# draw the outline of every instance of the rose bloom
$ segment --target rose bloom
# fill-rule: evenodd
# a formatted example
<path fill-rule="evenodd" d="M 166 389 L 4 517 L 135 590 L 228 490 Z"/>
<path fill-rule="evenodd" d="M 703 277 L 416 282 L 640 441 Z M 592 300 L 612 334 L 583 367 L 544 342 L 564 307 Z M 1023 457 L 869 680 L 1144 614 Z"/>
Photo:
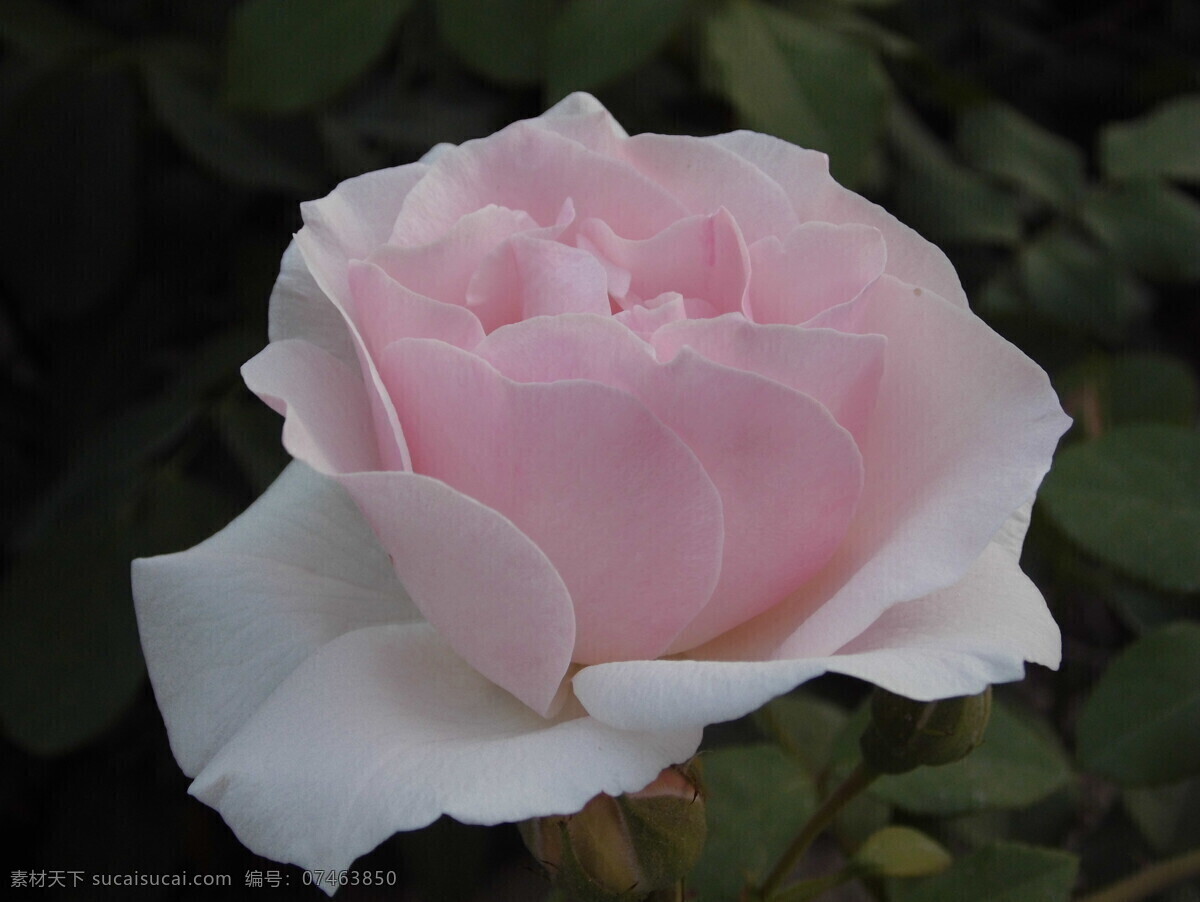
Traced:
<path fill-rule="evenodd" d="M 576 93 L 541 116 L 457 147 L 440 144 L 419 162 L 350 179 L 303 209 L 305 224 L 285 254 L 270 305 L 270 344 L 242 369 L 248 386 L 284 417 L 283 443 L 295 460 L 258 502 L 221 532 L 189 551 L 135 562 L 133 586 L 145 657 L 174 751 L 198 798 L 214 807 L 253 852 L 306 867 L 341 869 L 394 832 L 422 827 L 443 814 L 481 825 L 577 811 L 595 794 L 635 791 L 697 749 L 704 725 L 738 717 L 825 671 L 853 675 L 919 700 L 961 695 L 1022 676 L 1024 660 L 1057 666 L 1061 638 L 1041 596 L 1017 565 L 1031 503 L 1067 420 L 1043 371 L 971 312 L 953 268 L 938 248 L 829 177 L 825 155 L 745 130 L 706 138 L 626 133 L 593 97 Z"/>

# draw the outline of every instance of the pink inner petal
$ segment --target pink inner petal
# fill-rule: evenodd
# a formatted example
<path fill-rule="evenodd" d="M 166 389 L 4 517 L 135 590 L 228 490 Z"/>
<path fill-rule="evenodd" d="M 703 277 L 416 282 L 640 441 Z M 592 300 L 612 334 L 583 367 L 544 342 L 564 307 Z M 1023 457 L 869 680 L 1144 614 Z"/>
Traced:
<path fill-rule="evenodd" d="M 836 420 L 861 443 L 865 438 L 867 425 L 874 409 L 883 366 L 886 343 L 884 336 L 848 334 L 829 329 L 817 329 L 778 325 L 756 325 L 735 314 L 707 320 L 689 320 L 669 325 L 656 332 L 651 340 L 660 360 L 667 361 L 687 346 L 713 362 L 758 374 L 813 397 L 829 410 Z"/>
<path fill-rule="evenodd" d="M 723 207 L 728 208 L 749 243 L 770 235 L 786 233 L 800 223 L 785 193 L 776 182 L 754 165 L 737 154 L 718 145 L 688 136 L 640 134 L 619 145 L 622 157 L 673 195 L 693 214 L 711 215 Z"/>
<path fill-rule="evenodd" d="M 485 139 L 467 142 L 439 156 L 419 184 L 406 196 L 389 243 L 401 245 L 427 244 L 444 234 L 464 216 L 489 204 L 527 211 L 539 224 L 554 223 L 565 198 L 573 198 L 579 217 L 597 217 L 609 223 L 621 235 L 642 239 L 658 232 L 686 213 L 680 204 L 666 192 L 625 163 L 602 156 L 565 137 L 529 122 L 518 122 Z"/>
<path fill-rule="evenodd" d="M 1059 436 L 1069 424 L 1043 370 L 969 312 L 930 293 L 885 275 L 854 301 L 821 315 L 812 324 L 847 332 L 884 334 L 888 342 L 878 400 L 862 449 L 867 474 L 859 512 L 836 556 L 819 576 L 787 602 L 751 623 L 740 640 L 744 648 L 784 657 L 831 654 L 863 630 L 891 605 L 929 594 L 960 580 L 1010 515 L 1033 496 L 1048 467 Z"/>
<path fill-rule="evenodd" d="M 822 221 L 836 224 L 858 223 L 878 228 L 883 235 L 888 248 L 887 273 L 907 282 L 924 286 L 958 306 L 967 306 L 967 300 L 953 266 L 941 250 L 879 206 L 837 184 L 828 173 L 828 160 L 825 154 L 800 148 L 772 136 L 748 131 L 739 131 L 703 139 L 735 152 L 752 162 L 781 186 L 788 195 L 801 221 Z"/>
<path fill-rule="evenodd" d="M 414 246 L 385 245 L 373 251 L 368 259 L 379 266 L 395 280 L 418 294 L 450 304 L 465 305 L 469 280 L 485 256 L 497 245 L 512 235 L 537 228 L 538 224 L 524 211 L 489 205 L 465 215 L 442 236 L 429 244 Z"/>
<path fill-rule="evenodd" d="M 443 638 L 474 668 L 540 713 L 548 714 L 568 667 L 575 638 L 575 621 L 568 590 L 546 555 L 505 517 L 437 480 L 413 473 L 362 473 L 340 477 L 388 553 L 412 601 Z"/>
<path fill-rule="evenodd" d="M 689 299 L 702 300 L 719 313 L 741 311 L 746 298 L 750 272 L 750 258 L 737 224 L 728 211 L 723 208 L 710 216 L 693 216 L 680 220 L 661 232 L 646 240 L 629 240 L 616 233 L 604 222 L 589 219 L 580 226 L 581 234 L 607 260 L 631 273 L 631 291 L 641 298 L 652 298 L 674 291 Z"/>
<path fill-rule="evenodd" d="M 657 303 L 652 302 L 645 305 L 635 305 L 614 315 L 614 319 L 642 337 L 647 338 L 668 323 L 687 320 L 687 312 L 684 299 L 678 293 L 672 292 L 660 296 Z"/>
<path fill-rule="evenodd" d="M 353 178 L 341 183 L 325 198 L 300 205 L 305 224 L 295 237 L 295 242 L 313 279 L 345 319 L 363 375 L 382 462 L 390 469 L 408 468 L 408 451 L 394 410 L 384 392 L 374 363 L 363 339 L 347 310 L 349 299 L 349 261 L 362 259 L 386 241 L 404 198 L 430 170 L 425 164 L 410 164 Z"/>
<path fill-rule="evenodd" d="M 570 590 L 577 622 L 575 662 L 657 657 L 706 603 L 718 578 L 722 544 L 721 501 L 706 472 L 686 445 L 629 395 L 603 385 L 575 380 L 544 384 L 518 384 L 505 378 L 480 358 L 436 342 L 406 339 L 389 346 L 380 364 L 405 428 L 411 431 L 414 466 L 509 518 L 546 553 Z M 528 322 L 552 322 L 566 318 L 597 320 L 597 316 L 537 318 Z"/>
<path fill-rule="evenodd" d="M 810 222 L 798 227 L 781 238 L 771 237 L 750 247 L 750 254 L 753 276 L 750 289 L 749 312 L 755 323 L 801 324 L 824 310 L 853 299 L 884 271 L 887 252 L 881 232 L 868 226 L 856 225 L 835 226 L 827 223 Z"/>
<path fill-rule="evenodd" d="M 430 299 L 396 282 L 374 263 L 352 262 L 349 271 L 351 297 L 348 306 L 350 314 L 360 330 L 372 355 L 378 355 L 387 344 L 401 338 L 434 338 L 465 349 L 471 349 L 482 340 L 484 333 L 478 318 L 467 308 Z"/>
<path fill-rule="evenodd" d="M 724 510 L 725 541 L 721 580 L 710 602 L 670 648 L 675 652 L 702 642 L 774 605 L 820 568 L 831 556 L 852 519 L 862 481 L 861 459 L 851 436 L 815 400 L 767 379 L 710 362 L 685 349 L 668 365 L 657 364 L 644 343 L 617 323 L 595 317 L 574 316 L 524 322 L 493 332 L 476 350 L 508 377 L 536 383 L 560 379 L 590 379 L 620 388 L 635 396 L 692 448 L 720 493 Z"/>

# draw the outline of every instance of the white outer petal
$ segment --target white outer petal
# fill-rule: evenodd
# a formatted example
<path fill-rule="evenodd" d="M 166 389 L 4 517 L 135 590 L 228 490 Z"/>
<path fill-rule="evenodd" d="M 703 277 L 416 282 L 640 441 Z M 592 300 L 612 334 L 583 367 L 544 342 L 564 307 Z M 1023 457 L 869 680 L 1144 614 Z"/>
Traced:
<path fill-rule="evenodd" d="M 577 811 L 598 792 L 617 794 L 642 788 L 666 766 L 689 758 L 701 741 L 699 726 L 643 732 L 620 731 L 587 716 L 545 720 L 478 674 L 453 653 L 427 624 L 375 626 L 342 636 L 302 663 L 195 780 L 190 792 L 219 811 L 244 844 L 256 853 L 309 868 L 343 869 L 394 832 L 422 827 L 444 813 L 466 823 L 489 824 Z"/>
<path fill-rule="evenodd" d="M 135 606 L 148 669 L 174 752 L 184 772 L 194 776 L 298 664 L 319 647 L 346 632 L 371 624 L 412 621 L 420 618 L 395 576 L 389 561 L 345 490 L 302 465 L 293 463 L 255 504 L 220 532 L 189 551 L 135 561 L 132 569 Z"/>
<path fill-rule="evenodd" d="M 345 364 L 355 369 L 358 365 L 352 338 L 343 316 L 313 278 L 295 240 L 289 243 L 282 257 L 279 272 L 270 297 L 268 335 L 271 342 L 292 339 L 302 339 L 325 350 Z"/>

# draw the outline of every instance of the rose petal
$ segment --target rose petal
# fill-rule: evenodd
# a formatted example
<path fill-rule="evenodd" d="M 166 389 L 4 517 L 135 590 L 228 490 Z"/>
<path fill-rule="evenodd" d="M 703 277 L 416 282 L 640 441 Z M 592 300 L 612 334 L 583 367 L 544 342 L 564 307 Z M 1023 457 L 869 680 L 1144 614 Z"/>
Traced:
<path fill-rule="evenodd" d="M 718 312 L 741 312 L 746 299 L 750 274 L 750 258 L 737 224 L 728 211 L 723 208 L 710 216 L 692 216 L 674 223 L 668 228 L 646 240 L 628 240 L 618 235 L 604 221 L 590 220 L 580 225 L 581 236 L 607 260 L 632 274 L 630 290 L 640 298 L 652 298 L 667 293 L 679 293 L 685 297 L 706 300 Z"/>
<path fill-rule="evenodd" d="M 295 237 L 295 241 L 314 280 L 346 320 L 367 389 L 367 395 L 382 460 L 389 469 L 407 469 L 409 465 L 407 448 L 394 410 L 384 391 L 364 340 L 349 315 L 349 261 L 364 259 L 375 249 L 385 243 L 403 199 L 428 172 L 430 166 L 418 163 L 367 174 L 343 182 L 323 199 L 300 205 L 305 225 Z"/>
<path fill-rule="evenodd" d="M 988 685 L 1022 678 L 1026 660 L 1056 667 L 1059 660 L 1059 632 L 1039 592 L 1019 568 L 1009 535 L 991 543 L 958 584 L 916 600 L 896 605 L 833 656 L 766 661 L 655 661 L 602 664 L 582 669 L 573 680 L 574 691 L 592 716 L 621 729 L 676 729 L 690 723 L 706 724 L 740 717 L 799 684 L 828 671 L 860 678 L 911 698 L 926 700 L 978 693 Z"/>
<path fill-rule="evenodd" d="M 788 634 L 774 655 L 793 657 L 828 654 L 848 642 L 895 602 L 920 597 L 958 581 L 1012 512 L 1033 495 L 1046 471 L 1059 436 L 1069 425 L 1044 371 L 967 310 L 884 275 L 856 300 L 824 314 L 811 323 L 854 333 L 887 335 L 888 344 L 876 408 L 862 449 L 866 476 L 859 512 L 840 549 L 818 580 L 804 587 L 792 599 L 747 626 L 747 640 L 760 650 Z"/>
<path fill-rule="evenodd" d="M 808 222 L 779 238 L 769 237 L 749 248 L 752 272 L 748 309 L 754 323 L 801 324 L 824 310 L 853 299 L 884 271 L 887 253 L 882 234 L 875 228 L 854 224 L 837 226 L 826 223 Z"/>
<path fill-rule="evenodd" d="M 374 426 L 362 380 L 343 363 L 319 347 L 300 340 L 293 339 L 271 343 L 243 366 L 241 371 L 247 386 L 277 412 L 284 416 L 283 445 L 292 456 L 327 474 L 380 469 Z"/>
<path fill-rule="evenodd" d="M 608 294 L 608 274 L 599 260 L 590 253 L 549 240 L 520 234 L 498 248 L 472 280 L 470 289 L 471 309 L 490 331 L 508 323 L 535 316 L 574 312 L 608 315 L 611 309 Z"/>
<path fill-rule="evenodd" d="M 685 299 L 675 291 L 664 296 L 667 300 L 650 306 L 641 304 L 637 304 L 615 314 L 613 319 L 635 333 L 646 339 L 668 323 L 679 321 L 688 321 Z"/>
<path fill-rule="evenodd" d="M 378 265 L 392 278 L 414 292 L 448 304 L 466 305 L 469 281 L 486 255 L 506 239 L 518 233 L 538 228 L 538 224 L 524 211 L 489 205 L 465 215 L 443 235 L 431 243 L 413 246 L 385 245 L 373 251 L 368 260 Z"/>
<path fill-rule="evenodd" d="M 357 324 L 373 358 L 388 344 L 401 338 L 418 337 L 435 339 L 466 349 L 474 348 L 484 336 L 484 330 L 476 315 L 465 307 L 440 302 L 416 293 L 393 280 L 379 267 L 372 263 L 352 262 L 349 271 L 351 297 L 347 309 Z"/>
<path fill-rule="evenodd" d="M 821 403 L 858 443 L 864 439 L 866 427 L 874 408 L 883 367 L 886 339 L 879 335 L 850 335 L 830 329 L 799 328 L 779 325 L 757 325 L 736 314 L 712 319 L 683 321 L 661 328 L 650 338 L 660 361 L 668 361 L 686 345 L 713 362 L 760 375 L 810 396 Z"/>
<path fill-rule="evenodd" d="M 412 621 L 420 617 L 395 577 L 392 566 L 353 502 L 337 484 L 294 462 L 251 507 L 219 533 L 186 552 L 135 561 L 132 570 L 133 595 L 146 662 L 176 757 L 186 774 L 196 775 L 295 667 L 320 646 L 342 634 L 372 624 Z"/>
<path fill-rule="evenodd" d="M 738 154 L 711 142 L 700 141 L 690 136 L 641 134 L 622 142 L 619 147 L 622 158 L 676 197 L 691 214 L 711 215 L 723 208 L 728 209 L 748 243 L 772 235 L 788 233 L 800 223 L 786 194 L 775 181 Z"/>
<path fill-rule="evenodd" d="M 748 131 L 739 131 L 703 139 L 739 154 L 757 166 L 780 185 L 788 195 L 801 221 L 822 221 L 836 224 L 859 223 L 877 228 L 883 235 L 887 246 L 887 273 L 907 282 L 925 287 L 959 306 L 967 306 L 967 301 L 956 272 L 942 251 L 882 208 L 837 184 L 828 173 L 828 160 L 824 154 L 800 148 L 772 136 Z"/>
<path fill-rule="evenodd" d="M 297 243 L 292 240 L 283 255 L 279 274 L 272 290 L 270 301 L 268 334 L 271 341 L 302 339 L 323 349 L 345 364 L 356 368 L 357 361 L 352 338 L 344 317 L 321 289 L 309 271 Z"/>
<path fill-rule="evenodd" d="M 836 548 L 852 518 L 862 479 L 861 461 L 853 440 L 814 399 L 756 375 L 715 364 L 686 349 L 665 365 L 656 362 L 643 342 L 612 320 L 582 316 L 564 316 L 524 322 L 493 332 L 476 350 L 508 377 L 524 382 L 585 379 L 620 388 L 638 399 L 692 449 L 719 492 L 723 506 L 725 541 L 720 581 L 707 606 L 671 645 L 672 652 L 699 644 L 772 606 L 824 564 Z"/>
<path fill-rule="evenodd" d="M 552 131 L 577 142 L 589 149 L 610 157 L 619 157 L 621 144 L 629 137 L 627 132 L 595 97 L 583 92 L 573 92 L 531 122 L 537 126 Z"/>
<path fill-rule="evenodd" d="M 397 831 L 420 828 L 445 813 L 465 823 L 491 824 L 577 810 L 598 793 L 618 794 L 642 788 L 666 766 L 688 758 L 699 744 L 701 729 L 618 731 L 587 717 L 547 722 L 472 671 L 426 625 L 371 627 L 341 637 L 304 662 L 201 772 L 190 793 L 219 810 L 242 842 L 258 854 L 310 868 L 340 871 Z"/>
<path fill-rule="evenodd" d="M 551 711 L 562 679 L 570 663 L 575 636 L 575 618 L 566 585 L 544 553 L 507 518 L 438 480 L 411 473 L 358 473 L 339 478 L 359 506 L 391 560 L 415 605 L 453 649 L 477 670 L 542 715 Z"/>
<path fill-rule="evenodd" d="M 529 122 L 518 122 L 483 140 L 470 141 L 439 156 L 423 179 L 407 194 L 389 243 L 400 245 L 424 244 L 436 240 L 465 215 L 489 204 L 527 211 L 541 226 L 554 223 L 565 199 L 572 198 L 580 218 L 597 217 L 609 223 L 621 235 L 642 239 L 658 232 L 686 213 L 680 204 L 666 192 L 625 163 L 602 156 L 569 139 Z"/>
<path fill-rule="evenodd" d="M 519 384 L 505 378 L 478 357 L 432 341 L 406 340 L 390 345 L 380 365 L 405 427 L 411 433 L 415 471 L 437 478 L 509 518 L 547 554 L 571 591 L 577 626 L 574 661 L 585 662 L 658 656 L 707 601 L 717 580 L 722 543 L 721 501 L 704 468 L 683 442 L 629 395 L 603 385 L 575 380 L 548 384 Z"/>

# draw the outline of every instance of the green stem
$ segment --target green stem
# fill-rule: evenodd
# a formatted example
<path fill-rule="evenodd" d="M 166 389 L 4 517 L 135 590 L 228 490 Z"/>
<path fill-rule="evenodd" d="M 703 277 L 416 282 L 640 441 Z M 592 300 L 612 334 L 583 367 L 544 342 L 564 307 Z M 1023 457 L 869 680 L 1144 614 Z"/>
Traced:
<path fill-rule="evenodd" d="M 1200 875 L 1200 848 L 1169 859 L 1153 864 L 1133 875 L 1098 891 L 1079 898 L 1075 902 L 1135 902 L 1187 878 Z"/>
<path fill-rule="evenodd" d="M 769 899 L 792 872 L 813 842 L 833 820 L 841 809 L 875 780 L 880 775 L 860 762 L 854 770 L 834 791 L 807 821 L 757 892 L 761 899 Z"/>

